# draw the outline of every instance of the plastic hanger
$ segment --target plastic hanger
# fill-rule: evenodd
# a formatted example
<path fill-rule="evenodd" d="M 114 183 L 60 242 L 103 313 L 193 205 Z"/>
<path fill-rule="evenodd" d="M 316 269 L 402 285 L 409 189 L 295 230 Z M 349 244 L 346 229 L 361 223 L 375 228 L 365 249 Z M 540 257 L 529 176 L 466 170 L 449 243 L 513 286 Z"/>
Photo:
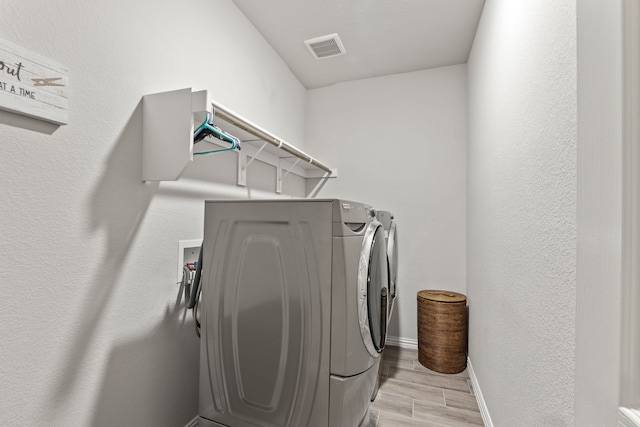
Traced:
<path fill-rule="evenodd" d="M 205 120 L 194 132 L 193 136 L 194 140 L 194 144 L 202 140 L 208 136 L 212 136 L 230 144 L 230 147 L 192 153 L 195 155 L 203 155 L 232 150 L 237 149 L 241 149 L 239 139 L 223 131 L 212 123 L 211 122 L 211 114 L 207 111 Z"/>

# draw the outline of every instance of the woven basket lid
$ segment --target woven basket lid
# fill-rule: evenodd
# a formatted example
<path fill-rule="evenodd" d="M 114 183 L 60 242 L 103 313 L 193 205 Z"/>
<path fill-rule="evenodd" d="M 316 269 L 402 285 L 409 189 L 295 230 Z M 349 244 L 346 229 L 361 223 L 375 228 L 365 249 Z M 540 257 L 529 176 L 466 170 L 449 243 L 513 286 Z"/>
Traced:
<path fill-rule="evenodd" d="M 429 300 L 438 302 L 451 303 L 457 303 L 466 301 L 466 296 L 462 294 L 450 291 L 442 290 L 424 290 L 418 292 L 418 297 Z"/>

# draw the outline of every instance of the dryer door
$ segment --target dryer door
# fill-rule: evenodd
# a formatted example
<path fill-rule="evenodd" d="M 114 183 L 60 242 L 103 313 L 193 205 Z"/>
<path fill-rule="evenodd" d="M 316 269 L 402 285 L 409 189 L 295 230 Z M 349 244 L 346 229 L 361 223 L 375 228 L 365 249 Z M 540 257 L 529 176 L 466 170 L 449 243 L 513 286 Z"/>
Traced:
<path fill-rule="evenodd" d="M 387 245 L 387 254 L 389 265 L 389 277 L 390 311 L 390 318 L 393 307 L 394 301 L 397 296 L 397 286 L 398 264 L 398 236 L 396 223 L 392 221 L 388 232 Z"/>
<path fill-rule="evenodd" d="M 385 342 L 389 307 L 388 302 L 389 279 L 385 237 L 383 227 L 379 222 L 374 220 L 369 223 L 366 230 L 359 263 L 358 278 L 358 310 L 360 329 L 364 343 L 369 353 L 373 356 L 377 356 L 382 352 Z"/>

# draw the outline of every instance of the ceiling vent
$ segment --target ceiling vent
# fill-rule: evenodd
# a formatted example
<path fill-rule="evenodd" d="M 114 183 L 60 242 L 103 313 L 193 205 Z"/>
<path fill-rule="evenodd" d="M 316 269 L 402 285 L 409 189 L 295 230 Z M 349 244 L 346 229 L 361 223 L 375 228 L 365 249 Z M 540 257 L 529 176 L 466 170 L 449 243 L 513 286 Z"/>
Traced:
<path fill-rule="evenodd" d="M 304 42 L 312 54 L 317 59 L 324 59 L 344 54 L 346 53 L 344 46 L 337 33 L 332 34 L 315 38 L 304 41 Z"/>

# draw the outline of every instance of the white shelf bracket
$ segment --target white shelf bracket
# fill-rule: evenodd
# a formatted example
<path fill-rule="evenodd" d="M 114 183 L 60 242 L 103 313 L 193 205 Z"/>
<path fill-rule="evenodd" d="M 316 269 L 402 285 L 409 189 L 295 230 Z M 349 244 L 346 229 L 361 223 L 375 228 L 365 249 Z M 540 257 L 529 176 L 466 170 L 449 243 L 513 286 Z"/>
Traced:
<path fill-rule="evenodd" d="M 332 172 L 326 172 L 322 175 L 317 176 L 313 177 L 308 177 L 317 179 L 317 181 L 313 188 L 309 192 L 308 190 L 307 198 L 312 198 L 316 197 L 319 192 L 329 179 L 338 177 L 338 170 L 335 168 L 330 171 Z"/>
<path fill-rule="evenodd" d="M 282 159 L 280 159 L 277 166 L 276 171 L 276 193 L 278 194 L 282 194 Z"/>
<path fill-rule="evenodd" d="M 247 156 L 245 151 L 241 150 L 237 152 L 237 186 L 246 186 L 246 165 L 247 161 L 246 158 Z"/>
<path fill-rule="evenodd" d="M 246 177 L 247 171 L 252 162 L 253 162 L 268 144 L 268 142 L 264 142 L 261 146 L 256 152 L 253 156 L 249 156 L 241 150 L 238 151 L 238 171 L 237 186 L 246 186 Z M 250 159 L 247 163 L 247 157 L 250 157 Z"/>
<path fill-rule="evenodd" d="M 279 163 L 277 168 L 276 185 L 276 193 L 281 194 L 282 192 L 283 180 L 293 169 L 301 159 L 297 158 L 293 164 L 289 169 L 285 170 L 282 165 L 282 160 L 287 158 L 280 158 Z M 286 172 L 283 174 L 283 170 Z"/>

